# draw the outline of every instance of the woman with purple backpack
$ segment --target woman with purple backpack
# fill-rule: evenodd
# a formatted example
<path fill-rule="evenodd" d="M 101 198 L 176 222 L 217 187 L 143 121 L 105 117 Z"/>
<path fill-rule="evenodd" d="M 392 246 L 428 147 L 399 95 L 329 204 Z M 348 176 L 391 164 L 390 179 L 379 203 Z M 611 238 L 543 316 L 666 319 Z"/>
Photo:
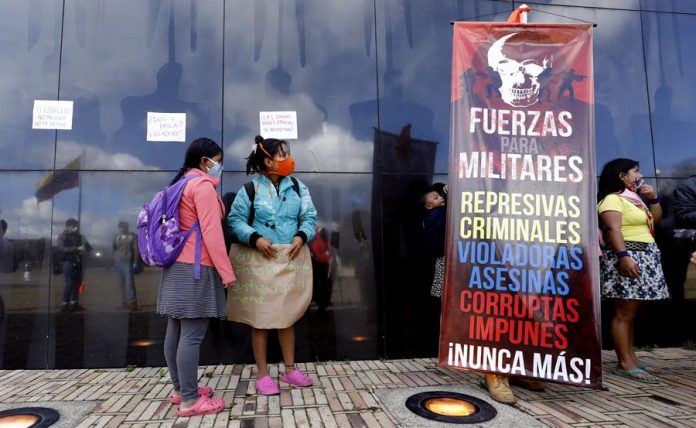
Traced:
<path fill-rule="evenodd" d="M 198 138 L 191 143 L 186 152 L 184 165 L 171 183 L 175 183 L 182 179 L 188 179 L 178 205 L 179 225 L 183 232 L 198 227 L 201 233 L 191 233 L 175 262 L 163 269 L 157 303 L 157 313 L 168 316 L 164 348 L 165 357 L 175 391 L 169 400 L 174 404 L 178 404 L 177 414 L 181 416 L 191 416 L 221 412 L 226 404 L 222 398 L 212 398 L 212 389 L 207 386 L 197 387 L 200 346 L 206 332 L 210 318 L 226 319 L 227 314 L 224 288 L 230 287 L 235 279 L 231 263 L 227 255 L 221 222 L 225 213 L 223 203 L 216 189 L 219 184 L 222 171 L 223 152 L 218 144 L 207 138 Z M 200 236 L 202 242 L 196 243 Z"/>

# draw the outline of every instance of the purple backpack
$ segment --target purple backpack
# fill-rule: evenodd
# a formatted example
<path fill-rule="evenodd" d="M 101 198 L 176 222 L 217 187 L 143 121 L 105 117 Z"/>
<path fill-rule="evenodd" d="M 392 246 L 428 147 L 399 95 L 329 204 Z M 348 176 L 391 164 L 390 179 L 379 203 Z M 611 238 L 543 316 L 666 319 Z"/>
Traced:
<path fill-rule="evenodd" d="M 139 252 L 144 263 L 150 266 L 160 266 L 165 267 L 173 264 L 183 248 L 185 243 L 191 234 L 196 230 L 197 234 L 195 253 L 195 279 L 200 279 L 200 244 L 202 239 L 200 225 L 198 219 L 188 231 L 181 231 L 179 223 L 179 203 L 186 185 L 189 181 L 199 177 L 195 176 L 182 177 L 182 179 L 158 192 L 149 204 L 144 205 L 139 214 L 137 223 Z"/>

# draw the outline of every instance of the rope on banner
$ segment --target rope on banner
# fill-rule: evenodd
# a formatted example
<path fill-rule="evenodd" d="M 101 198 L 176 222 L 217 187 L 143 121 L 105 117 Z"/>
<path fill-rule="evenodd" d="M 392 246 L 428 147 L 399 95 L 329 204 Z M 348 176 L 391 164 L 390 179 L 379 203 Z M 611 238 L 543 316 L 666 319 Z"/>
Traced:
<path fill-rule="evenodd" d="M 538 9 L 534 9 L 535 12 L 543 13 L 552 15 L 560 17 L 578 21 L 585 23 L 592 24 L 593 27 L 598 27 L 598 24 L 597 24 L 593 22 L 567 16 L 550 12 Z"/>
<path fill-rule="evenodd" d="M 543 13 L 556 16 L 573 20 L 585 23 L 592 24 L 593 28 L 598 27 L 598 24 L 593 22 L 580 19 L 560 14 L 558 14 L 538 9 L 534 8 L 533 11 L 536 12 Z M 450 25 L 454 25 L 455 22 L 462 21 L 475 20 L 486 17 L 505 14 L 508 14 L 512 11 L 501 11 L 495 13 L 480 15 L 459 19 L 455 21 L 450 21 Z M 502 0 L 502 2 L 507 3 L 511 3 L 510 1 Z"/>
<path fill-rule="evenodd" d="M 486 17 L 505 14 L 508 14 L 512 11 L 499 11 L 501 12 L 497 12 L 488 14 L 480 15 L 459 19 L 455 21 L 450 21 L 451 26 L 452 25 L 456 22 L 461 21 L 474 20 Z"/>

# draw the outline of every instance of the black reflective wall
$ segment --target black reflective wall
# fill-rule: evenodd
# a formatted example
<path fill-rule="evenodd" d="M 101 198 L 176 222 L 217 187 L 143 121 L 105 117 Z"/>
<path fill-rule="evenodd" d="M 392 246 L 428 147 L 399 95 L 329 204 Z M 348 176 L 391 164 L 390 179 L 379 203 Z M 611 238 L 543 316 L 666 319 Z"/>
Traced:
<path fill-rule="evenodd" d="M 447 182 L 452 20 L 503 21 L 519 2 L 494 1 L 368 0 L 347 2 L 338 0 L 124 0 L 120 2 L 63 0 L 0 0 L 0 215 L 0 368 L 49 368 L 148 366 L 163 365 L 164 320 L 154 313 L 160 270 L 147 267 L 134 277 L 138 308 L 126 305 L 113 254 L 113 241 L 122 220 L 134 231 L 139 208 L 169 182 L 182 163 L 187 143 L 145 141 L 147 112 L 186 113 L 186 141 L 205 135 L 223 144 L 226 153 L 221 193 L 236 192 L 246 182 L 245 163 L 259 128 L 259 111 L 297 111 L 299 139 L 291 141 L 299 176 L 308 185 L 330 242 L 331 263 L 323 268 L 311 308 L 298 324 L 298 361 L 435 356 L 439 323 L 439 302 L 429 295 L 432 268 L 423 253 L 419 197 L 432 182 Z M 594 48 L 598 166 L 615 157 L 635 158 L 665 201 L 667 217 L 658 231 L 673 300 L 648 305 L 635 330 L 638 344 L 676 347 L 694 338 L 696 282 L 685 269 L 691 242 L 675 241 L 671 194 L 677 185 L 696 171 L 696 57 L 689 52 L 696 33 L 696 6 L 689 0 L 624 0 L 611 2 L 550 0 L 532 2 L 531 22 L 575 22 L 579 20 L 597 23 Z M 69 217 L 80 221 L 80 232 L 92 247 L 83 263 L 79 311 L 61 310 L 66 282 L 71 280 L 60 262 L 57 243 Z M 249 330 L 243 325 L 213 321 L 203 346 L 203 363 L 252 362 Z M 72 130 L 32 130 L 33 100 L 71 100 L 75 102 Z M 50 197 L 43 197 L 48 182 L 54 184 Z M 279 349 L 271 349 L 272 359 L 280 360 Z"/>

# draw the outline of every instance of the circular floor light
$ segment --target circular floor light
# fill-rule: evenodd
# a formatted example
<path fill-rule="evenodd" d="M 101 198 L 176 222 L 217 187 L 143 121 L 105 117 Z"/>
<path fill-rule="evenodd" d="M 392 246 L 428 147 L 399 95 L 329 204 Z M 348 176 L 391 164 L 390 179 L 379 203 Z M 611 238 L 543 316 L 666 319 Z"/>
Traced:
<path fill-rule="evenodd" d="M 60 417 L 57 411 L 49 408 L 33 407 L 29 408 L 19 408 L 2 411 L 0 411 L 0 428 L 44 428 L 54 424 Z"/>
<path fill-rule="evenodd" d="M 432 420 L 440 422 L 462 424 L 472 424 L 484 422 L 491 420 L 496 417 L 497 413 L 494 407 L 479 398 L 459 393 L 447 391 L 430 391 L 413 395 L 406 400 L 406 405 L 408 409 L 419 416 Z"/>

